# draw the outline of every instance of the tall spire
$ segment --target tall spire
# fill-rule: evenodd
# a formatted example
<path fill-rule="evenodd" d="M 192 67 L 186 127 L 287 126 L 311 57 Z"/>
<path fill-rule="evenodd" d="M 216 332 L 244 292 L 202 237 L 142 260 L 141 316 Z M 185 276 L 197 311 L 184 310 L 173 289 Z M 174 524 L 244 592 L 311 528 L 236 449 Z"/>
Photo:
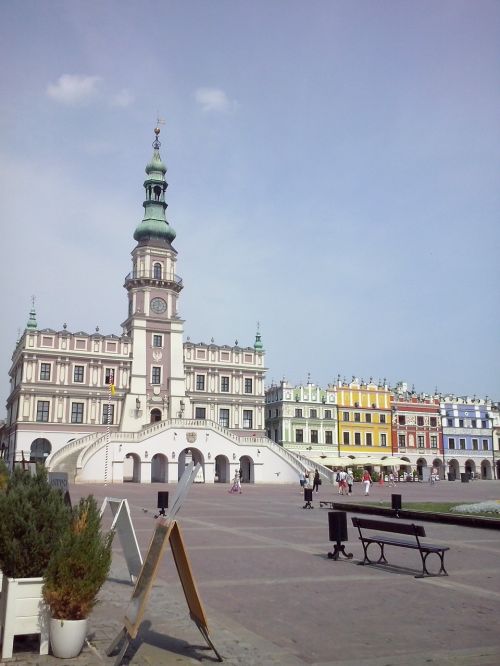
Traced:
<path fill-rule="evenodd" d="M 37 330 L 38 326 L 36 319 L 35 302 L 35 296 L 32 296 L 32 307 L 29 314 L 29 318 L 28 321 L 26 325 L 26 330 L 30 330 L 32 331 Z"/>
<path fill-rule="evenodd" d="M 168 185 L 165 180 L 166 168 L 161 159 L 159 151 L 161 144 L 159 140 L 160 129 L 158 124 L 154 130 L 155 138 L 153 145 L 153 155 L 145 170 L 148 177 L 144 182 L 146 197 L 143 203 L 145 210 L 144 218 L 134 232 L 134 239 L 138 241 L 153 239 L 165 239 L 169 244 L 174 240 L 176 233 L 166 220 L 165 211 L 167 207 L 165 200 L 165 192 Z"/>
<path fill-rule="evenodd" d="M 261 340 L 260 326 L 260 322 L 257 322 L 257 330 L 255 338 L 254 349 L 257 351 L 262 351 L 263 349 L 263 344 Z"/>

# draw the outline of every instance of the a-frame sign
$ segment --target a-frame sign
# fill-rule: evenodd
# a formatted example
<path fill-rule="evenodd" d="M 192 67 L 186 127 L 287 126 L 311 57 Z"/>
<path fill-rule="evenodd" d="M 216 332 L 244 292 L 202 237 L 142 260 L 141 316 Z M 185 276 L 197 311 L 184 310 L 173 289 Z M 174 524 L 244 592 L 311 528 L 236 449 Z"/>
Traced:
<path fill-rule="evenodd" d="M 142 568 L 143 563 L 134 528 L 132 522 L 128 503 L 127 499 L 119 499 L 107 497 L 104 500 L 100 510 L 100 515 L 102 516 L 107 506 L 110 506 L 113 516 L 113 521 L 110 529 L 115 531 L 118 534 L 128 568 L 132 584 L 136 582 Z"/>
<path fill-rule="evenodd" d="M 120 665 L 130 642 L 136 637 L 145 613 L 150 593 L 160 564 L 169 543 L 188 606 L 191 618 L 197 626 L 208 644 L 214 651 L 219 661 L 224 661 L 216 649 L 209 635 L 206 617 L 192 572 L 178 523 L 173 519 L 180 508 L 189 488 L 197 474 L 200 466 L 190 463 L 179 482 L 176 496 L 172 504 L 172 508 L 165 518 L 158 519 L 143 565 L 135 585 L 123 622 L 124 625 L 106 652 L 109 657 L 118 649 L 120 649 L 113 666 Z"/>

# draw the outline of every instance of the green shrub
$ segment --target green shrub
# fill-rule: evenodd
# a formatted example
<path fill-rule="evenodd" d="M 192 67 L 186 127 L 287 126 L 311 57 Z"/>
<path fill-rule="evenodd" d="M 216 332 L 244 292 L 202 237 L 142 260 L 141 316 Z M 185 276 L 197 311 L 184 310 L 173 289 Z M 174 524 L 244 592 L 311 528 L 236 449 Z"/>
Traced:
<path fill-rule="evenodd" d="M 5 463 L 4 459 L 0 459 L 0 492 L 1 492 L 6 489 L 9 477 L 9 474 L 7 466 Z"/>
<path fill-rule="evenodd" d="M 353 478 L 355 482 L 358 482 L 362 480 L 363 471 L 359 468 L 354 468 L 352 474 L 353 472 Z"/>
<path fill-rule="evenodd" d="M 62 537 L 50 560 L 44 577 L 43 596 L 50 608 L 52 617 L 57 619 L 76 620 L 87 618 L 96 602 L 97 595 L 107 576 L 111 565 L 113 533 L 101 534 L 101 519 L 95 499 L 91 495 L 86 498 L 82 498 L 77 506 L 73 508 L 71 524 Z"/>
<path fill-rule="evenodd" d="M 373 482 L 378 482 L 380 477 L 380 474 L 376 471 L 372 471 L 371 473 L 371 477 Z"/>
<path fill-rule="evenodd" d="M 70 513 L 64 502 L 61 491 L 53 488 L 48 484 L 46 470 L 40 466 L 34 475 L 19 468 L 15 469 L 7 481 L 4 492 L 0 492 L 0 568 L 6 576 L 13 578 L 41 577 L 44 573 L 54 547 L 69 525 Z"/>

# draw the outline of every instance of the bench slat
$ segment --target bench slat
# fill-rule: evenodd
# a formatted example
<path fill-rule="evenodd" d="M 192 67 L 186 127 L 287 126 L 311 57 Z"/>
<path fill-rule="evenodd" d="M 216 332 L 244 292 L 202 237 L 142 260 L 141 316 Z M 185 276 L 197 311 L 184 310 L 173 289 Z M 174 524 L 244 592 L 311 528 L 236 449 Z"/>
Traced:
<path fill-rule="evenodd" d="M 353 526 L 362 528 L 363 529 L 368 529 L 379 530 L 396 533 L 426 537 L 425 530 L 423 526 L 405 523 L 399 523 L 377 520 L 353 517 L 352 518 L 352 522 Z"/>

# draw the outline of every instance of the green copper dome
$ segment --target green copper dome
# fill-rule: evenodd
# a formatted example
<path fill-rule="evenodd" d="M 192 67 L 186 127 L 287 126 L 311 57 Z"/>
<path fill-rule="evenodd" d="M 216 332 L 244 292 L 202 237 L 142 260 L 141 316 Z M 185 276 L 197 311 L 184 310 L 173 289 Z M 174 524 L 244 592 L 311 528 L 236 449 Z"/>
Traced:
<path fill-rule="evenodd" d="M 161 159 L 159 151 L 160 143 L 158 136 L 160 132 L 159 128 L 155 128 L 155 133 L 156 137 L 153 143 L 154 153 L 145 170 L 148 177 L 144 183 L 146 197 L 143 205 L 145 209 L 145 213 L 143 219 L 134 232 L 134 239 L 137 241 L 156 239 L 164 240 L 170 243 L 176 238 L 176 232 L 168 223 L 166 219 L 165 212 L 167 205 L 165 201 L 165 193 L 167 186 L 165 179 L 166 168 Z"/>

